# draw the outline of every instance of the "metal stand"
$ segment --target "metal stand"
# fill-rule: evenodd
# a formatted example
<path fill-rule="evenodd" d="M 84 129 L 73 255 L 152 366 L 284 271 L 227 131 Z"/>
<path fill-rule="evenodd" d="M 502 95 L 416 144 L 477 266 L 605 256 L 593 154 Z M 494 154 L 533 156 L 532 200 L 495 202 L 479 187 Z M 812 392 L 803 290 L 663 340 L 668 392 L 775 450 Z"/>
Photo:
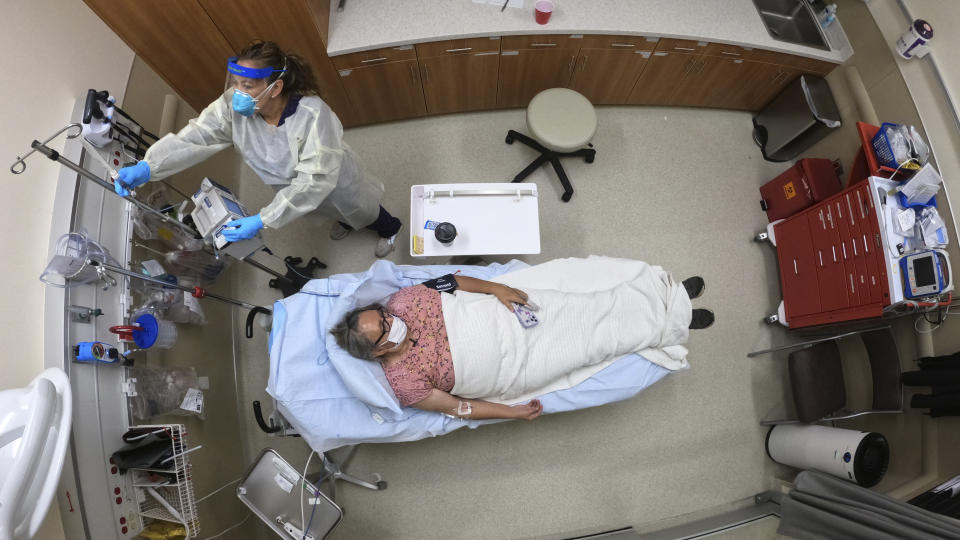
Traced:
<path fill-rule="evenodd" d="M 58 162 L 78 174 L 82 177 L 93 182 L 109 192 L 132 203 L 143 211 L 156 215 L 166 224 L 180 228 L 192 236 L 198 234 L 187 225 L 162 213 L 132 196 L 122 196 L 116 193 L 112 185 L 79 165 L 64 157 L 58 152 L 46 146 L 47 142 L 61 133 L 72 128 L 81 130 L 80 124 L 70 124 L 46 141 L 42 142 L 35 140 L 31 143 L 32 151 L 23 157 L 19 157 L 10 170 L 15 174 L 21 174 L 26 168 L 24 160 L 36 150 L 50 159 Z M 326 265 L 315 258 L 311 258 L 306 266 L 298 267 L 302 259 L 288 256 L 285 261 L 288 268 L 286 274 L 282 274 L 248 257 L 240 260 L 271 275 L 276 279 L 269 280 L 269 287 L 281 290 L 284 297 L 294 294 L 300 290 L 306 282 L 312 279 L 314 270 L 318 268 L 326 268 Z M 68 138 L 74 138 L 80 135 L 79 131 L 74 135 L 68 134 Z M 18 170 L 17 165 L 23 166 Z"/>
<path fill-rule="evenodd" d="M 271 288 L 278 289 L 282 292 L 283 297 L 287 297 L 300 291 L 305 284 L 314 277 L 314 271 L 317 269 L 324 269 L 328 267 L 314 256 L 306 264 L 301 266 L 302 260 L 300 257 L 286 256 L 284 260 L 287 270 L 286 275 L 280 275 L 271 271 L 278 278 L 269 280 L 268 284 Z"/>
<path fill-rule="evenodd" d="M 365 488 L 376 491 L 387 489 L 387 482 L 381 479 L 380 474 L 374 473 L 374 479 L 372 482 L 364 480 L 356 476 L 343 472 L 344 469 L 352 458 L 356 449 L 356 445 L 350 445 L 342 464 L 338 464 L 325 453 L 321 454 L 323 461 L 323 470 L 319 472 L 307 475 L 306 478 L 311 484 L 318 485 L 325 480 L 329 480 L 330 490 L 330 498 L 336 502 L 336 481 L 340 480 Z"/>
<path fill-rule="evenodd" d="M 323 460 L 323 470 L 306 476 L 307 481 L 317 486 L 325 480 L 330 480 L 330 498 L 336 501 L 336 481 L 341 480 L 358 486 L 377 491 L 386 489 L 388 485 L 377 472 L 373 474 L 374 478 L 372 482 L 342 471 L 353 457 L 357 445 L 351 445 L 346 449 L 347 455 L 342 459 L 342 463 L 338 463 L 325 452 L 320 454 Z M 253 410 L 255 419 L 259 427 L 267 434 L 280 437 L 287 436 L 301 436 L 291 424 L 275 409 L 268 419 L 263 418 L 261 403 L 253 400 Z"/>

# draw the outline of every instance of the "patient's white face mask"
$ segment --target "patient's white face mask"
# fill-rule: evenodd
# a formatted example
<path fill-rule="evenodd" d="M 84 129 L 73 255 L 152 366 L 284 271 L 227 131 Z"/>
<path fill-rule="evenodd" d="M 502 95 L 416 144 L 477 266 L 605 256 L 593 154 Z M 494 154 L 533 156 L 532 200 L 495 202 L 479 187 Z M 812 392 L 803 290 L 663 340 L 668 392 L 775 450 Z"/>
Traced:
<path fill-rule="evenodd" d="M 396 345 L 387 350 L 395 350 L 402 346 L 406 339 L 408 330 L 405 322 L 395 315 L 393 319 L 387 339 L 387 342 L 393 343 Z"/>

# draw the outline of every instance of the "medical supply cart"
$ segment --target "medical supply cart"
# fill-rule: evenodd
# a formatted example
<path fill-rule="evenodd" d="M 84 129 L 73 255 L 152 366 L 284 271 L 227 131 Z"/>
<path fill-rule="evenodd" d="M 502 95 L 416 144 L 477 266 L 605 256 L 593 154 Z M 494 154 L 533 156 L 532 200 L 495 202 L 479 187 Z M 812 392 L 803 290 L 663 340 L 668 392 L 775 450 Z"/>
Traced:
<path fill-rule="evenodd" d="M 945 252 L 938 259 L 945 263 L 945 279 L 941 288 L 927 298 L 911 298 L 906 294 L 901 259 L 911 254 L 903 251 L 906 240 L 893 225 L 896 217 L 904 208 L 896 196 L 890 194 L 900 183 L 885 178 L 872 177 L 849 187 L 837 194 L 783 220 L 774 221 L 756 239 L 770 241 L 777 249 L 781 287 L 783 297 L 776 314 L 766 318 L 768 322 L 779 322 L 791 328 L 798 328 L 921 312 L 935 309 L 940 306 L 939 296 L 954 290 Z"/>

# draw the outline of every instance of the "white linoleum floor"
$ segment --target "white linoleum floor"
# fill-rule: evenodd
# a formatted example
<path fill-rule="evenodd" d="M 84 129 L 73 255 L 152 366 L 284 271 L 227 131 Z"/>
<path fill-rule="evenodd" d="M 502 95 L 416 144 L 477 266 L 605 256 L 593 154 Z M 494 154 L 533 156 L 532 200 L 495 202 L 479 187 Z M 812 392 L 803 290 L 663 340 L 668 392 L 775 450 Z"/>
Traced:
<path fill-rule="evenodd" d="M 758 205 L 757 187 L 786 167 L 764 162 L 750 139 L 751 115 L 741 112 L 633 107 L 598 108 L 597 159 L 592 165 L 573 158 L 564 162 L 576 192 L 570 204 L 559 201 L 560 188 L 552 169 L 541 169 L 528 179 L 540 187 L 542 254 L 522 258 L 531 264 L 559 257 L 598 254 L 639 259 L 664 266 L 680 279 L 697 274 L 706 278 L 706 293 L 693 305 L 714 308 L 718 322 L 710 329 L 693 332 L 689 345 L 691 370 L 672 374 L 633 399 L 603 407 L 468 430 L 418 442 L 361 446 L 348 469 L 353 472 L 379 471 L 390 484 L 385 492 L 372 492 L 343 484 L 338 493 L 347 515 L 333 538 L 524 538 L 636 526 L 746 498 L 771 486 L 778 469 L 763 453 L 764 430 L 756 421 L 782 400 L 785 378 L 780 361 L 746 359 L 746 353 L 783 339 L 783 331 L 760 322 L 780 301 L 773 248 L 751 240 L 767 223 Z M 532 149 L 503 143 L 507 129 L 524 130 L 523 111 L 511 110 L 420 119 L 348 130 L 345 138 L 386 186 L 384 206 L 407 223 L 410 184 L 508 180 L 535 157 Z M 337 243 L 327 239 L 328 221 L 310 217 L 282 230 L 265 232 L 266 241 L 278 254 L 315 255 L 330 265 L 329 273 L 362 271 L 373 262 L 374 233 L 360 231 Z M 268 403 L 265 336 L 240 343 L 241 401 L 248 406 L 254 398 Z M 267 438 L 248 427 L 248 452 L 253 457 L 265 446 L 273 446 L 300 467 L 308 454 L 302 440 Z M 249 300 L 264 303 L 276 298 L 260 271 L 237 267 L 238 286 Z M 251 208 L 269 201 L 273 192 L 253 177 L 241 179 L 241 197 Z M 406 230 L 392 261 L 410 264 Z"/>

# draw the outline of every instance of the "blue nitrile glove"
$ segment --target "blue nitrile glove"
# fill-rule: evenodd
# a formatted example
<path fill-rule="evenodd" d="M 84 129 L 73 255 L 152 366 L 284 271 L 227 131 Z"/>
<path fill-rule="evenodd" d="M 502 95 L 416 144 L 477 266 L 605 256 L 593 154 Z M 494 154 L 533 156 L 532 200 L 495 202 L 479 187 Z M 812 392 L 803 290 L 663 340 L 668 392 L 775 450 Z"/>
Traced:
<path fill-rule="evenodd" d="M 224 226 L 222 234 L 228 241 L 233 242 L 248 239 L 254 236 L 258 231 L 264 227 L 261 217 L 258 213 L 257 215 L 249 216 L 227 222 Z"/>
<path fill-rule="evenodd" d="M 130 190 L 135 188 L 147 182 L 150 178 L 151 171 L 149 166 L 146 161 L 141 160 L 137 164 L 122 168 L 117 172 L 117 176 L 114 180 L 114 188 L 117 195 L 126 196 L 130 195 Z"/>

